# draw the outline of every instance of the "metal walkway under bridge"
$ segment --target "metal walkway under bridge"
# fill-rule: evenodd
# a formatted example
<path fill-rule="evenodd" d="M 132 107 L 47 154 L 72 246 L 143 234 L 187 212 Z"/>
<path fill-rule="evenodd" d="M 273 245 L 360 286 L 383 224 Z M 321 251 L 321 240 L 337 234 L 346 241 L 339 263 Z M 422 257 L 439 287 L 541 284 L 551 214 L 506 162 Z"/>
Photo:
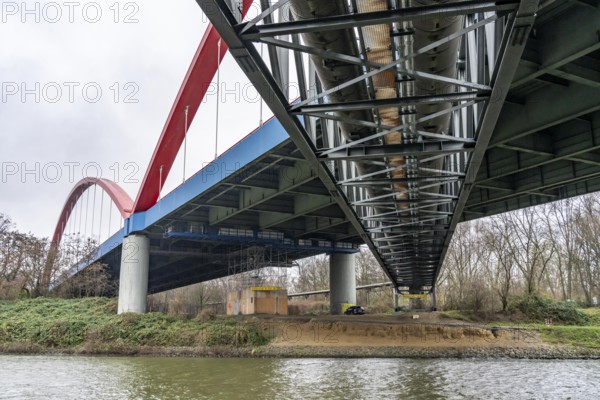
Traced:
<path fill-rule="evenodd" d="M 351 252 L 365 242 L 396 287 L 413 293 L 432 291 L 456 224 L 463 221 L 600 190 L 600 11 L 597 0 L 511 0 L 487 1 L 381 0 L 261 0 L 257 17 L 243 18 L 253 1 L 196 0 L 212 24 L 191 67 L 161 139 L 168 134 L 172 116 L 182 113 L 199 56 L 215 53 L 219 37 L 277 118 L 247 137 L 234 148 L 159 202 L 156 182 L 165 164 L 159 157 L 174 150 L 158 146 L 137 199 L 127 216 L 126 228 L 101 246 L 98 256 L 117 271 L 123 237 L 140 231 L 151 236 L 150 291 L 159 291 L 225 275 L 223 257 L 241 247 L 268 245 L 286 249 L 288 260 L 324 252 Z M 240 162 L 231 174 L 213 174 L 222 163 Z M 289 102 L 289 81 L 298 82 L 300 99 Z M 270 57 L 265 62 L 257 48 L 266 45 Z M 207 61 L 204 73 L 213 76 L 216 66 Z M 171 125 L 181 127 L 181 119 Z"/>

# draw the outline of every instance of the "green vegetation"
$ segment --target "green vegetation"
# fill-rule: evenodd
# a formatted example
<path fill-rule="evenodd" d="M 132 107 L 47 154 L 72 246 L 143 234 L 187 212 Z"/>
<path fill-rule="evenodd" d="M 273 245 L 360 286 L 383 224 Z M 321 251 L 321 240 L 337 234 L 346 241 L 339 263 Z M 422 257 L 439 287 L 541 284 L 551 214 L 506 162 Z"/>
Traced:
<path fill-rule="evenodd" d="M 587 309 L 582 309 L 582 313 L 583 311 L 589 318 L 589 325 L 597 326 L 600 327 L 600 308 L 585 308 Z"/>
<path fill-rule="evenodd" d="M 207 321 L 193 320 L 170 316 L 162 313 L 130 314 L 116 315 L 116 300 L 103 298 L 89 298 L 68 300 L 52 298 L 37 298 L 29 300 L 20 300 L 13 302 L 0 302 L 0 349 L 12 347 L 16 344 L 21 348 L 63 349 L 78 348 L 92 352 L 99 349 L 103 352 L 113 352 L 127 351 L 140 346 L 166 347 L 221 346 L 247 347 L 266 344 L 268 340 L 258 327 L 248 322 L 238 321 L 232 318 L 213 318 Z"/>
<path fill-rule="evenodd" d="M 566 344 L 596 349 L 600 349 L 600 308 L 589 308 L 578 310 L 587 316 L 587 326 L 559 326 L 541 327 L 542 338 L 549 343 L 560 344 Z"/>
<path fill-rule="evenodd" d="M 508 326 L 526 326 L 530 328 L 538 329 L 544 341 L 551 344 L 568 345 L 594 349 L 600 349 L 600 308 L 578 308 L 576 302 L 554 302 L 548 299 L 534 296 L 530 297 L 517 297 L 512 299 L 508 313 L 498 313 L 491 315 L 479 312 L 451 310 L 439 313 L 445 317 L 472 323 L 480 323 L 489 325 Z M 551 325 L 546 326 L 546 320 L 552 320 Z"/>
<path fill-rule="evenodd" d="M 569 301 L 561 302 L 557 302 L 538 296 L 522 296 L 514 298 L 509 307 L 510 312 L 520 311 L 528 320 L 535 322 L 544 322 L 550 318 L 554 324 L 575 325 L 584 325 L 590 323 L 590 318 L 587 314 L 583 312 L 577 307 L 577 303 Z"/>
<path fill-rule="evenodd" d="M 441 316 L 467 322 L 478 323 L 487 323 L 496 322 L 500 325 L 512 325 L 525 323 L 534 325 L 539 324 L 545 325 L 547 320 L 551 320 L 553 325 L 577 325 L 581 326 L 590 325 L 596 325 L 600 326 L 600 309 L 583 309 L 578 307 L 577 303 L 569 301 L 563 302 L 556 302 L 547 298 L 536 296 L 520 296 L 511 298 L 507 312 L 491 312 L 467 310 L 447 310 L 439 313 Z"/>
<path fill-rule="evenodd" d="M 37 298 L 10 302 L 0 301 L 0 352 L 39 352 L 56 351 L 76 353 L 111 354 L 132 354 L 141 353 L 182 354 L 227 355 L 262 354 L 262 350 L 255 347 L 267 344 L 271 338 L 265 324 L 252 318 L 242 319 L 227 317 L 217 317 L 204 312 L 194 319 L 172 316 L 163 313 L 129 314 L 116 315 L 116 300 L 103 298 L 64 299 L 52 298 Z M 595 350 L 600 349 L 600 309 L 574 309 L 577 313 L 573 312 L 571 304 L 549 304 L 545 301 L 530 302 L 528 310 L 530 317 L 518 309 L 512 314 L 500 313 L 485 317 L 480 313 L 455 311 L 441 312 L 443 316 L 477 324 L 510 325 L 525 325 L 529 328 L 538 329 L 544 341 L 554 344 L 572 345 Z M 584 315 L 585 324 L 573 325 L 573 315 L 580 319 L 579 313 Z M 553 318 L 553 325 L 547 327 L 541 317 Z M 522 307 L 518 298 L 515 307 Z"/>
<path fill-rule="evenodd" d="M 590 348 L 600 349 L 600 327 L 596 326 L 551 326 L 541 328 L 541 334 L 544 341 L 554 344 L 565 344 Z"/>

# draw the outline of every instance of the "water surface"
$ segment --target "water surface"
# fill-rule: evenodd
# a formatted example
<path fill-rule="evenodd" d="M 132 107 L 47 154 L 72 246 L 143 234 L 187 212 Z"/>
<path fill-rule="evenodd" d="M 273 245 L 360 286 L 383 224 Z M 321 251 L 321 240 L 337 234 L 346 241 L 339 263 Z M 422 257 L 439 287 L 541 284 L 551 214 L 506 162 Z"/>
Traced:
<path fill-rule="evenodd" d="M 0 399 L 248 399 L 484 399 L 599 399 L 600 387 L 600 361 L 492 360 L 445 360 L 379 359 L 239 359 L 84 357 L 47 356 L 0 356 Z"/>

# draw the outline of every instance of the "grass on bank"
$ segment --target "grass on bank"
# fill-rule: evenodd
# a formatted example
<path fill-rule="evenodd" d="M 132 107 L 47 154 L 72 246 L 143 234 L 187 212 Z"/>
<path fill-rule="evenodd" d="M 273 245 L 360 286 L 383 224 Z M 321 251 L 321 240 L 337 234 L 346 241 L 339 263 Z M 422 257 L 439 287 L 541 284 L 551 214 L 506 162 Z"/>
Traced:
<path fill-rule="evenodd" d="M 454 310 L 441 312 L 443 316 L 467 322 L 478 323 L 485 323 L 486 325 L 525 326 L 539 330 L 542 338 L 545 342 L 553 344 L 570 345 L 595 349 L 600 349 L 600 308 L 579 308 L 572 302 L 557 303 L 548 300 L 538 299 L 527 301 L 518 298 L 510 312 L 506 314 L 499 313 L 493 314 L 486 314 Z M 545 324 L 545 319 L 551 319 L 552 323 L 549 327 Z"/>
<path fill-rule="evenodd" d="M 553 344 L 565 344 L 590 348 L 600 349 L 600 308 L 588 308 L 580 310 L 588 317 L 588 322 L 583 326 L 562 326 L 558 325 L 546 326 L 541 326 L 540 330 L 543 340 Z"/>
<path fill-rule="evenodd" d="M 540 328 L 541 337 L 544 341 L 553 344 L 564 344 L 589 348 L 600 349 L 600 327 L 596 326 L 552 326 L 548 327 L 544 326 Z"/>
<path fill-rule="evenodd" d="M 20 344 L 25 348 L 33 346 L 45 348 L 64 348 L 83 347 L 113 349 L 117 350 L 140 346 L 166 346 L 170 347 L 195 346 L 223 346 L 246 347 L 266 344 L 268 339 L 257 325 L 225 317 L 212 318 L 207 321 L 170 316 L 162 313 L 128 314 L 116 315 L 116 299 L 90 298 L 69 300 L 53 298 L 38 298 L 12 302 L 0 302 L 0 344 Z"/>

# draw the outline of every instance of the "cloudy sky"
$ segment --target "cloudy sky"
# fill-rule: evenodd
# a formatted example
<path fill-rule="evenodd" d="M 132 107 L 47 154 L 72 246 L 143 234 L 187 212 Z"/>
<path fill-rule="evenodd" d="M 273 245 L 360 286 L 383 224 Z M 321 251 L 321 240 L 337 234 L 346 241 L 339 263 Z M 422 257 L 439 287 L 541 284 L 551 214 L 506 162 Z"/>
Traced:
<path fill-rule="evenodd" d="M 61 208 L 74 183 L 85 175 L 100 176 L 116 180 L 134 199 L 146 168 L 180 85 L 207 25 L 206 19 L 194 0 L 120 2 L 100 0 L 96 2 L 86 2 L 2 1 L 0 32 L 0 80 L 2 87 L 0 110 L 0 212 L 10 216 L 20 230 L 43 236 L 51 235 Z M 228 55 L 221 67 L 221 83 L 230 93 L 221 103 L 219 115 L 219 153 L 224 151 L 258 125 L 260 103 L 233 59 Z M 217 99 L 213 93 L 205 101 L 188 133 L 187 176 L 213 158 Z M 163 194 L 182 182 L 181 152 L 164 189 Z M 264 110 L 264 119 L 270 115 Z"/>

